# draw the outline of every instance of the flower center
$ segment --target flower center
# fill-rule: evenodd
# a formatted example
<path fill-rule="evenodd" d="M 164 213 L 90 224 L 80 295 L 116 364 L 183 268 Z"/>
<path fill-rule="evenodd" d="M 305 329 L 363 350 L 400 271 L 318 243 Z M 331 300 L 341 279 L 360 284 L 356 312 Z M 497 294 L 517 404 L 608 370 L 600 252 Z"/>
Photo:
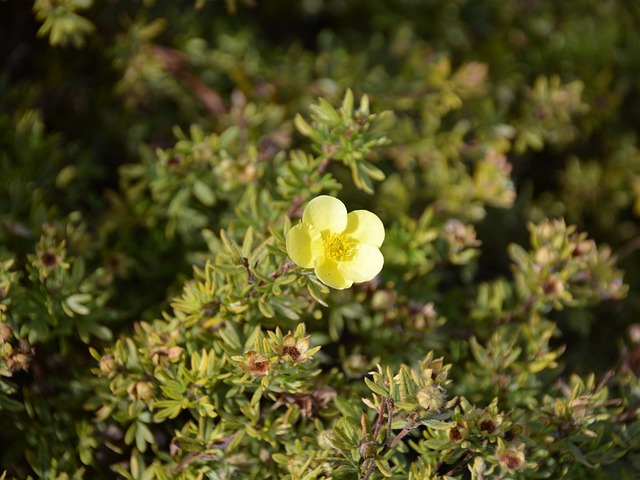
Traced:
<path fill-rule="evenodd" d="M 296 360 L 301 356 L 301 354 L 298 349 L 294 346 L 284 346 L 283 349 L 283 356 L 288 355 L 295 361 Z"/>
<path fill-rule="evenodd" d="M 347 235 L 332 233 L 323 236 L 323 242 L 325 255 L 331 259 L 337 261 L 347 260 L 353 256 L 353 242 Z"/>

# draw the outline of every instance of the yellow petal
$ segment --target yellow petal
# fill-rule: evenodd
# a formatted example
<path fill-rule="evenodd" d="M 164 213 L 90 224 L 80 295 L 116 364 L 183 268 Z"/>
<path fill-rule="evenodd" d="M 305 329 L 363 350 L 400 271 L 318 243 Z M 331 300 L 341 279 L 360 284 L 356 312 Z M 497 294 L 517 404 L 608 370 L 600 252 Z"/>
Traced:
<path fill-rule="evenodd" d="M 345 278 L 354 282 L 364 282 L 373 279 L 382 269 L 384 262 L 384 258 L 378 247 L 368 244 L 359 244 L 354 247 L 354 255 L 350 260 L 339 262 L 339 270 Z"/>
<path fill-rule="evenodd" d="M 304 222 L 293 227 L 288 231 L 286 239 L 286 246 L 287 252 L 292 261 L 303 268 L 310 268 L 314 266 L 316 258 L 323 255 L 323 245 L 320 233 L 309 224 Z"/>
<path fill-rule="evenodd" d="M 345 206 L 339 199 L 324 195 L 313 199 L 307 204 L 302 217 L 303 222 L 309 223 L 320 232 L 327 230 L 334 233 L 339 233 L 343 231 L 347 224 L 347 211 Z"/>
<path fill-rule="evenodd" d="M 385 237 L 385 230 L 382 222 L 377 215 L 366 210 L 356 210 L 349 213 L 347 217 L 348 222 L 346 228 L 343 233 L 350 236 L 360 243 L 369 244 L 378 247 L 382 245 Z"/>
<path fill-rule="evenodd" d="M 342 289 L 349 288 L 353 282 L 345 278 L 338 267 L 337 262 L 329 259 L 321 259 L 315 267 L 315 272 L 319 279 L 328 286 L 337 289 Z"/>

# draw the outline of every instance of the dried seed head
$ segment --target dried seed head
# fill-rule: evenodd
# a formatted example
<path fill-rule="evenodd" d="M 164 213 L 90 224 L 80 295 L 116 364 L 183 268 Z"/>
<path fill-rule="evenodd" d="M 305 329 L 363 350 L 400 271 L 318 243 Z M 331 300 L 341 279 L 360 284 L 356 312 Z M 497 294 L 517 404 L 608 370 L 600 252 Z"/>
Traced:
<path fill-rule="evenodd" d="M 301 354 L 298 349 L 294 346 L 284 346 L 283 349 L 283 356 L 290 356 L 292 360 L 296 361 L 301 355 Z"/>
<path fill-rule="evenodd" d="M 510 441 L 512 441 L 521 434 L 522 434 L 523 430 L 522 426 L 518 425 L 513 425 L 505 432 L 504 436 L 505 440 Z"/>
<path fill-rule="evenodd" d="M 489 419 L 482 421 L 480 424 L 480 430 L 489 434 L 493 434 L 496 430 L 496 426 L 494 421 L 490 419 Z"/>
<path fill-rule="evenodd" d="M 245 357 L 247 358 L 247 362 L 240 365 L 241 369 L 246 373 L 249 373 L 255 376 L 265 376 L 269 374 L 271 362 L 267 359 L 265 355 L 256 352 L 252 350 L 245 353 Z"/>
<path fill-rule="evenodd" d="M 502 466 L 509 470 L 519 470 L 524 466 L 525 462 L 525 457 L 523 452 L 517 449 L 513 448 L 507 448 L 499 451 L 497 456 L 499 461 Z"/>
<path fill-rule="evenodd" d="M 309 337 L 305 337 L 299 340 L 298 341 L 290 331 L 283 339 L 281 345 L 276 346 L 275 350 L 281 357 L 290 359 L 301 364 L 310 358 L 304 353 L 308 350 L 309 344 Z"/>
<path fill-rule="evenodd" d="M 542 285 L 542 290 L 545 295 L 550 295 L 555 296 L 561 294 L 564 290 L 564 285 L 561 281 L 556 278 L 552 277 L 544 281 Z"/>
<path fill-rule="evenodd" d="M 453 442 L 458 443 L 462 442 L 463 438 L 462 434 L 460 430 L 456 425 L 455 427 L 451 428 L 449 432 L 449 437 Z"/>
<path fill-rule="evenodd" d="M 40 257 L 40 259 L 43 265 L 48 268 L 51 268 L 55 266 L 57 262 L 57 258 L 55 254 L 47 251 L 43 253 Z"/>

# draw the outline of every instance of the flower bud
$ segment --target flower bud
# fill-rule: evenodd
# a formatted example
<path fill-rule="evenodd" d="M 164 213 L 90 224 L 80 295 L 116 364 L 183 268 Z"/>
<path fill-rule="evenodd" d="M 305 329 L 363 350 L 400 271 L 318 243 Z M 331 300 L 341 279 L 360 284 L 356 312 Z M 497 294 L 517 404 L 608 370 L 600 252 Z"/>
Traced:
<path fill-rule="evenodd" d="M 102 373 L 106 375 L 110 374 L 114 370 L 115 366 L 115 360 L 113 354 L 108 354 L 103 356 L 102 356 L 99 362 L 99 367 Z"/>
<path fill-rule="evenodd" d="M 151 399 L 153 395 L 153 385 L 148 382 L 133 382 L 127 386 L 127 391 L 133 400 L 141 400 L 146 401 Z"/>
<path fill-rule="evenodd" d="M 441 408 L 444 403 L 445 399 L 445 394 L 444 390 L 440 387 L 436 385 L 431 385 L 424 388 L 417 393 L 416 397 L 420 406 L 427 410 L 433 411 L 437 411 Z"/>

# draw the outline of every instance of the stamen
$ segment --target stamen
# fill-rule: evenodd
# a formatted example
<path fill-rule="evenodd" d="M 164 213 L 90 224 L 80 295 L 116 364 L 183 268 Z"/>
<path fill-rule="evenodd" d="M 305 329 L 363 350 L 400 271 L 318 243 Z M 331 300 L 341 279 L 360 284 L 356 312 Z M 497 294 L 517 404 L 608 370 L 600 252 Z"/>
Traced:
<path fill-rule="evenodd" d="M 354 243 L 347 235 L 333 233 L 323 236 L 323 241 L 325 253 L 326 256 L 336 261 L 342 261 L 350 259 L 353 255 L 353 247 Z"/>

